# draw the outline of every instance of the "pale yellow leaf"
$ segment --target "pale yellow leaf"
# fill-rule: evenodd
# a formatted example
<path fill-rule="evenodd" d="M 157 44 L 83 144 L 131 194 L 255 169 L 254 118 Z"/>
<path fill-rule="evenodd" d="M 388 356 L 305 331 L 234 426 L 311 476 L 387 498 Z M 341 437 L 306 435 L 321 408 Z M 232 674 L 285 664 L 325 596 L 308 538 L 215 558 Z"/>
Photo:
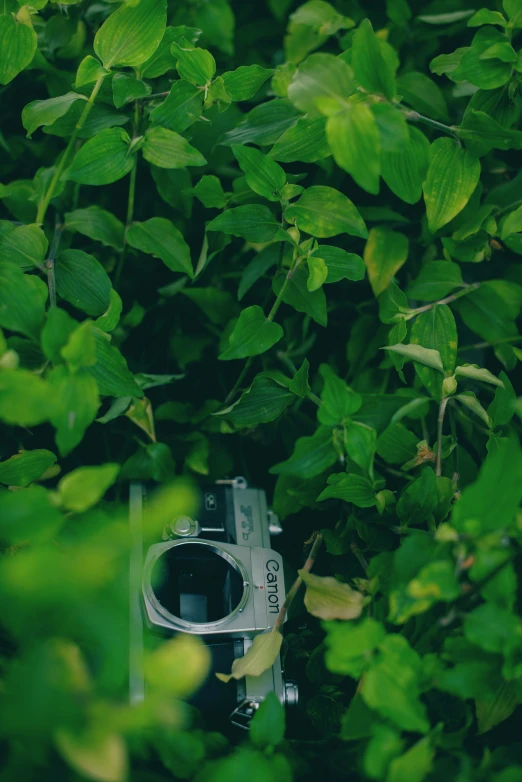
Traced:
<path fill-rule="evenodd" d="M 55 740 L 58 749 L 64 758 L 73 769 L 83 776 L 101 782 L 123 782 L 127 774 L 127 749 L 122 737 L 116 734 L 106 734 L 95 732 L 74 733 L 68 729 L 63 728 L 56 731 Z"/>
<path fill-rule="evenodd" d="M 226 683 L 232 679 L 240 679 L 245 676 L 259 676 L 265 671 L 273 665 L 279 653 L 283 639 L 281 633 L 273 630 L 256 636 L 252 644 L 244 657 L 236 659 L 233 664 L 231 674 L 216 673 L 217 678 Z"/>
<path fill-rule="evenodd" d="M 342 583 L 332 577 L 321 577 L 300 569 L 299 574 L 306 585 L 306 592 L 304 600 L 305 606 L 312 615 L 325 620 L 342 619 L 346 620 L 357 618 L 361 613 L 366 599 L 361 593 L 351 588 L 348 584 Z"/>

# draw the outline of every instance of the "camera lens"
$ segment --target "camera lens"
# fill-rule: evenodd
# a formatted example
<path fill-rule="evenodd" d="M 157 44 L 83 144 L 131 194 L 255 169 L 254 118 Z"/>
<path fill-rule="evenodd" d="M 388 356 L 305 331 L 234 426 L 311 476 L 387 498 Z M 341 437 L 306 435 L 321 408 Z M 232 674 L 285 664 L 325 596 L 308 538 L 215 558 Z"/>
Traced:
<path fill-rule="evenodd" d="M 244 577 L 237 562 L 223 549 L 208 543 L 183 542 L 174 545 L 161 554 L 154 565 L 151 576 L 154 594 L 159 604 L 172 615 L 186 622 L 198 624 L 214 623 L 224 619 L 232 613 L 241 603 L 245 592 Z"/>

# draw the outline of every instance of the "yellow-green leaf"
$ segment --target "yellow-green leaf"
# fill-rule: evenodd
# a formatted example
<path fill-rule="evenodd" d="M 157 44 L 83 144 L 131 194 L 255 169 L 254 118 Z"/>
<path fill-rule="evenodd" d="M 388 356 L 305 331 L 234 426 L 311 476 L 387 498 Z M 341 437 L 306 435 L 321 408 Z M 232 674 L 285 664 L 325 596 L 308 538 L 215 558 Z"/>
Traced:
<path fill-rule="evenodd" d="M 408 239 L 402 234 L 380 226 L 371 229 L 364 251 L 364 260 L 367 268 L 369 280 L 374 294 L 377 297 L 385 291 L 395 274 L 404 264 L 408 256 Z"/>
<path fill-rule="evenodd" d="M 165 32 L 166 22 L 166 0 L 128 0 L 108 18 L 98 31 L 94 40 L 94 50 L 107 70 L 115 66 L 139 66 L 151 57 L 159 45 Z"/>
<path fill-rule="evenodd" d="M 365 602 L 362 594 L 351 588 L 348 584 L 343 583 L 332 577 L 323 577 L 312 574 L 304 570 L 299 570 L 298 574 L 306 585 L 306 592 L 304 600 L 305 606 L 310 614 L 324 620 L 331 620 L 335 619 L 348 620 L 357 618 L 361 613 Z"/>
<path fill-rule="evenodd" d="M 431 146 L 430 162 L 425 183 L 423 187 L 429 228 L 433 234 L 449 222 L 464 209 L 474 191 L 479 179 L 481 169 L 480 162 L 472 157 L 456 140 L 446 137 L 437 139 Z"/>
<path fill-rule="evenodd" d="M 92 466 L 82 467 L 72 471 L 62 478 L 58 485 L 58 495 L 61 505 L 67 509 L 76 512 L 83 512 L 97 503 L 104 495 L 108 489 L 115 481 L 121 465 L 108 463 L 100 466 Z"/>
<path fill-rule="evenodd" d="M 270 631 L 257 635 L 254 639 L 245 656 L 233 661 L 231 674 L 216 673 L 216 676 L 222 681 L 226 683 L 232 679 L 240 679 L 246 676 L 259 676 L 274 664 L 276 660 L 280 650 L 283 638 L 280 632 L 276 631 Z"/>

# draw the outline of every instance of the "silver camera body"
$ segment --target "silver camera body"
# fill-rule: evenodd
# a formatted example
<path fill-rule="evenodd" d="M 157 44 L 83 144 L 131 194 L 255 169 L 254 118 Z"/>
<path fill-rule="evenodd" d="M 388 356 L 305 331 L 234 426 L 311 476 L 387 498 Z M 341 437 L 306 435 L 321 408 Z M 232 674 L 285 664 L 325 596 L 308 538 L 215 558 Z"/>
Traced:
<path fill-rule="evenodd" d="M 212 714 L 221 722 L 227 711 L 234 726 L 247 728 L 250 719 L 266 695 L 273 690 L 284 705 L 296 704 L 298 697 L 296 684 L 283 678 L 280 658 L 259 677 L 247 677 L 225 685 L 215 677 L 215 672 L 229 672 L 234 660 L 245 655 L 255 636 L 273 627 L 285 598 L 283 563 L 280 554 L 271 548 L 270 537 L 282 531 L 278 519 L 268 508 L 264 491 L 248 487 L 245 479 L 240 477 L 228 481 L 221 481 L 201 489 L 199 508 L 194 518 L 183 516 L 171 520 L 164 530 L 162 540 L 152 545 L 138 558 L 140 520 L 146 492 L 144 484 L 132 483 L 130 498 L 130 520 L 135 552 L 131 576 L 133 599 L 131 606 L 131 630 L 137 638 L 131 638 L 131 699 L 138 700 L 145 696 L 139 658 L 132 661 L 132 650 L 143 646 L 143 619 L 151 632 L 169 635 L 188 633 L 200 635 L 211 650 L 213 663 L 209 678 L 196 697 L 195 704 L 203 713 Z"/>

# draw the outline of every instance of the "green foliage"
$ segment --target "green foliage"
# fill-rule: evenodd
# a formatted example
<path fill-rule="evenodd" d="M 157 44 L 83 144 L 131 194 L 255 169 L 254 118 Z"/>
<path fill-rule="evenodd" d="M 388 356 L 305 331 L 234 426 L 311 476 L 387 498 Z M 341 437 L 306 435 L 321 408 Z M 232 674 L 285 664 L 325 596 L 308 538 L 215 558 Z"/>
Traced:
<path fill-rule="evenodd" d="M 245 4 L 235 0 L 132 0 L 92 3 L 5 0 L 0 9 L 0 150 L 0 594 L 2 598 L 0 718 L 3 753 L 2 779 L 84 779 L 121 782 L 320 779 L 390 782 L 513 782 L 522 778 L 522 757 L 517 729 L 522 692 L 520 577 L 522 474 L 519 323 L 522 304 L 521 103 L 521 0 L 497 0 L 480 9 L 463 0 L 387 0 L 373 4 L 344 0 Z M 126 506 L 130 479 L 164 485 L 147 511 L 144 542 L 157 541 L 174 515 L 195 513 L 194 482 L 226 479 L 239 473 L 264 489 L 286 527 L 279 544 L 289 576 L 300 574 L 305 598 L 292 604 L 287 630 L 262 633 L 221 680 L 261 676 L 282 651 L 285 674 L 298 680 L 302 694 L 295 719 L 272 693 L 255 713 L 249 735 L 224 739 L 184 705 L 208 675 L 209 651 L 196 635 L 157 640 L 145 654 L 146 702 L 127 704 L 128 553 Z M 302 545 L 317 532 L 311 556 L 303 570 Z"/>

